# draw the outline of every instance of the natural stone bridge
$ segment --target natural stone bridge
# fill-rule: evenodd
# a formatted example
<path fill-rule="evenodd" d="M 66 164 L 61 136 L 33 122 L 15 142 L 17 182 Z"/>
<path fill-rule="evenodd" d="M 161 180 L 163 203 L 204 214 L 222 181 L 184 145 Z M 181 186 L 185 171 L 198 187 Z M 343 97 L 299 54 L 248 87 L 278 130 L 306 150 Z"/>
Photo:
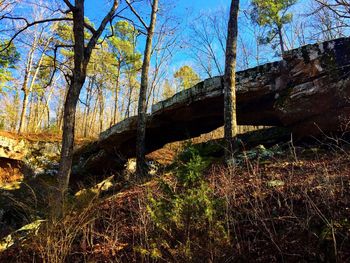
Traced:
<path fill-rule="evenodd" d="M 237 73 L 237 112 L 238 124 L 245 125 L 283 126 L 291 129 L 295 138 L 311 135 L 316 135 L 322 132 L 331 132 L 340 130 L 342 125 L 350 117 L 350 39 L 346 37 L 318 44 L 310 45 L 286 52 L 282 61 L 270 63 L 246 70 Z M 171 98 L 154 105 L 148 118 L 146 136 L 147 141 L 146 146 L 147 152 L 151 152 L 162 147 L 165 143 L 191 138 L 211 131 L 223 125 L 223 89 L 221 77 L 215 77 L 199 83 L 190 89 L 178 93 Z M 134 157 L 136 136 L 137 116 L 122 121 L 101 134 L 98 140 L 77 151 L 75 157 L 75 170 L 82 174 L 99 174 L 118 168 L 127 158 Z"/>

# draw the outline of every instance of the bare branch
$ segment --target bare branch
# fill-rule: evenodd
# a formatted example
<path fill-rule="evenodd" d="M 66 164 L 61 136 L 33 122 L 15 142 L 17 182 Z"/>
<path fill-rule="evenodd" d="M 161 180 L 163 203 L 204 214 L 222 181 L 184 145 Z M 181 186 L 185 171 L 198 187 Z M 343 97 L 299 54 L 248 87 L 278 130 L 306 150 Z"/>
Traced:
<path fill-rule="evenodd" d="M 0 49 L 0 52 L 2 52 L 8 48 L 10 47 L 10 46 L 17 37 L 23 32 L 29 28 L 35 25 L 40 24 L 51 22 L 62 21 L 70 21 L 73 19 L 69 18 L 53 18 L 49 19 L 46 19 L 35 21 L 28 23 L 26 23 L 26 26 L 17 31 L 11 38 L 7 43 L 7 44 Z M 18 17 L 17 19 L 19 19 Z"/>
<path fill-rule="evenodd" d="M 96 29 L 91 25 L 85 22 L 84 23 L 84 27 L 88 29 L 92 34 L 96 34 Z"/>
<path fill-rule="evenodd" d="M 68 7 L 72 12 L 75 11 L 76 8 L 71 4 L 69 0 L 63 0 Z"/>
<path fill-rule="evenodd" d="M 58 67 L 57 67 L 56 63 L 57 59 L 57 52 L 59 48 L 69 47 L 73 47 L 73 45 L 56 45 L 54 49 L 53 67 L 54 70 L 53 71 L 50 78 L 48 83 L 45 88 L 49 87 L 52 83 L 54 77 Z"/>
<path fill-rule="evenodd" d="M 134 21 L 126 17 L 121 15 L 117 15 L 116 17 L 123 19 L 129 22 L 133 25 L 134 28 L 137 28 L 138 32 L 139 32 L 144 35 L 147 35 L 147 33 L 143 31 L 140 29 L 139 29 L 140 27 L 136 25 Z"/>
<path fill-rule="evenodd" d="M 134 8 L 129 1 L 130 0 L 125 0 L 130 9 L 138 19 L 147 31 L 149 30 L 149 28 L 142 18 Z"/>
<path fill-rule="evenodd" d="M 119 4 L 117 0 L 114 0 L 113 4 L 110 10 L 106 16 L 104 18 L 101 23 L 99 27 L 93 35 L 87 45 L 85 52 L 86 58 L 88 58 L 90 57 L 93 49 L 105 28 L 107 23 L 113 19 L 115 12 L 117 9 Z M 88 59 L 87 60 L 85 67 L 86 65 L 87 67 L 87 62 L 90 60 Z"/>

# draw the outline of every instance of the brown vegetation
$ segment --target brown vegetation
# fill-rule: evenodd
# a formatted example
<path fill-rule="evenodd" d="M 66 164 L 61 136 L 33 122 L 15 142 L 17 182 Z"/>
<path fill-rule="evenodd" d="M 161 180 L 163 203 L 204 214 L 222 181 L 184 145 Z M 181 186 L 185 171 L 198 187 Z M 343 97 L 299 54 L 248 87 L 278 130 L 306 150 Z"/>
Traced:
<path fill-rule="evenodd" d="M 21 162 L 14 160 L 4 158 L 0 158 L 0 186 L 5 186 L 3 185 L 9 184 L 13 182 L 22 181 L 24 174 L 24 166 Z"/>
<path fill-rule="evenodd" d="M 24 133 L 20 134 L 13 132 L 5 131 L 1 131 L 0 129 L 0 136 L 2 136 L 13 139 L 24 139 L 28 141 L 37 142 L 37 141 L 54 142 L 59 142 L 63 139 L 62 138 L 61 134 L 53 133 L 42 132 L 38 133 Z M 97 138 L 93 137 L 85 137 L 87 138 L 81 137 L 76 137 L 75 139 L 76 143 L 80 144 L 88 142 Z"/>
<path fill-rule="evenodd" d="M 95 196 L 87 201 L 85 208 L 74 209 L 60 222 L 53 224 L 44 224 L 38 235 L 32 235 L 26 242 L 22 243 L 20 249 L 15 247 L 3 253 L 0 257 L 20 262 L 35 258 L 36 262 L 81 262 L 85 261 L 96 262 L 205 262 L 224 262 L 311 262 L 345 262 L 350 259 L 350 199 L 350 165 L 349 152 L 345 150 L 335 152 L 330 149 L 292 147 L 276 157 L 266 158 L 261 155 L 250 157 L 248 152 L 240 165 L 228 168 L 217 161 L 204 171 L 204 178 L 213 192 L 212 197 L 221 202 L 219 217 L 216 222 L 223 222 L 225 235 L 219 236 L 221 229 L 205 224 L 197 218 L 192 218 L 191 255 L 181 254 L 181 244 L 186 244 L 186 240 L 174 225 L 167 230 L 170 236 L 164 234 L 150 214 L 150 196 L 156 196 L 159 201 L 164 195 L 161 182 L 166 182 L 173 187 L 180 189 L 179 183 L 174 176 L 175 169 L 158 176 L 147 183 L 135 183 L 116 194 L 105 198 Z M 205 234 L 200 234 L 200 230 L 206 232 L 213 231 L 215 247 L 209 247 Z"/>

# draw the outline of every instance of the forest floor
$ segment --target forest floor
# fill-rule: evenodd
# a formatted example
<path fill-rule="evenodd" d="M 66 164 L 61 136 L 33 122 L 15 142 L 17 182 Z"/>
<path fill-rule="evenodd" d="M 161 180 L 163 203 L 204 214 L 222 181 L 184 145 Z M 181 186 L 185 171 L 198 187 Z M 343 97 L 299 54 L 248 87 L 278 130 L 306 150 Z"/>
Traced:
<path fill-rule="evenodd" d="M 129 175 L 123 180 L 119 177 L 114 179 L 118 185 L 118 191 L 105 193 L 101 190 L 106 184 L 102 184 L 97 194 L 80 196 L 78 201 L 72 201 L 72 206 L 62 221 L 43 223 L 40 229 L 0 254 L 0 262 L 350 262 L 350 153 L 348 145 L 344 140 L 341 145 L 335 140 L 299 146 L 288 144 L 265 149 L 262 145 L 235 156 L 236 165 L 226 166 L 220 156 L 212 156 L 208 148 L 204 153 L 197 149 L 192 157 L 183 158 L 190 150 L 185 149 L 177 154 L 169 147 L 150 154 L 149 157 L 161 164 L 161 168 L 152 177 L 139 179 Z M 197 168 L 205 163 L 205 168 L 200 171 L 202 178 L 196 177 L 200 184 L 194 183 L 190 177 L 184 184 L 182 170 L 186 170 L 188 175 L 195 176 Z M 189 146 L 192 150 L 197 148 Z"/>
<path fill-rule="evenodd" d="M 15 139 L 19 140 L 23 139 L 29 141 L 35 141 L 56 142 L 60 142 L 62 139 L 62 135 L 57 133 L 49 133 L 45 132 L 39 133 L 25 133 L 19 134 L 15 132 L 4 131 L 0 130 L 0 136 L 3 136 L 11 139 Z M 82 144 L 81 143 L 89 142 L 96 139 L 95 137 L 88 138 L 78 137 L 79 138 L 75 138 L 76 143 Z"/>
<path fill-rule="evenodd" d="M 25 167 L 19 162 L 15 160 L 11 160 L 3 158 L 0 158 L 0 187 L 22 181 L 24 177 L 25 171 Z"/>

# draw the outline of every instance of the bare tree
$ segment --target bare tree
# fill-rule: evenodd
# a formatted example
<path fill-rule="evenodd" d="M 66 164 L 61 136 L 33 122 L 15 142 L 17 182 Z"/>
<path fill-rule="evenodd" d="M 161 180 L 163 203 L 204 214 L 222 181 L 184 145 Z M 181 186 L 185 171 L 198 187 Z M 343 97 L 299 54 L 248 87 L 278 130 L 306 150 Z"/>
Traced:
<path fill-rule="evenodd" d="M 24 79 L 22 88 L 23 94 L 22 108 L 20 121 L 19 123 L 18 134 L 23 132 L 25 118 L 27 110 L 28 99 L 33 89 L 40 70 L 42 64 L 44 60 L 45 52 L 47 51 L 52 40 L 52 38 L 45 40 L 42 38 L 41 34 L 37 35 L 35 34 L 34 40 L 29 52 L 25 69 Z M 39 41 L 44 43 L 43 49 L 35 66 L 35 70 L 33 72 L 33 67 L 34 53 L 38 47 Z M 30 79 L 30 84 L 28 83 Z M 28 119 L 28 123 L 30 122 Z"/>
<path fill-rule="evenodd" d="M 66 47 L 73 48 L 74 54 L 74 68 L 66 78 L 69 83 L 64 106 L 63 121 L 63 129 L 62 142 L 61 157 L 58 175 L 59 189 L 56 201 L 57 201 L 56 212 L 61 213 L 65 193 L 67 192 L 71 169 L 73 153 L 74 139 L 75 120 L 77 104 L 81 90 L 84 84 L 87 74 L 87 67 L 93 50 L 97 44 L 108 22 L 111 22 L 115 16 L 119 1 L 113 0 L 112 5 L 109 11 L 103 18 L 97 29 L 85 21 L 85 0 L 75 0 L 74 5 L 68 0 L 62 0 L 69 9 L 64 11 L 60 10 L 66 16 L 62 17 L 54 17 L 31 21 L 24 17 L 16 16 L 6 13 L 2 15 L 0 19 L 6 19 L 22 21 L 24 26 L 16 31 L 3 49 L 7 48 L 20 34 L 29 28 L 38 24 L 60 21 L 71 21 L 73 25 L 74 44 Z M 89 30 L 91 34 L 87 41 L 85 35 L 85 29 Z M 55 51 L 61 46 L 56 46 Z M 71 12 L 71 17 L 67 16 Z"/>
<path fill-rule="evenodd" d="M 325 8 L 330 10 L 336 14 L 338 16 L 345 19 L 349 19 L 350 17 L 350 1 L 348 0 L 313 0 L 318 3 L 320 9 Z"/>
<path fill-rule="evenodd" d="M 114 0 L 112 6 L 107 14 L 102 20 L 98 28 L 96 29 L 89 27 L 92 35 L 88 41 L 87 45 L 85 45 L 85 38 L 84 34 L 86 25 L 84 13 L 85 9 L 84 4 L 85 0 L 75 0 L 75 5 L 71 4 L 68 0 L 64 0 L 64 1 L 73 15 L 74 53 L 74 68 L 72 74 L 69 78 L 70 80 L 64 110 L 64 117 L 62 141 L 61 159 L 59 169 L 58 177 L 59 177 L 61 197 L 63 197 L 68 188 L 72 162 L 74 141 L 75 116 L 76 108 L 80 93 L 85 81 L 87 72 L 87 68 L 92 52 L 103 32 L 108 22 L 112 21 L 118 6 L 119 2 Z"/>
<path fill-rule="evenodd" d="M 178 27 L 177 19 L 168 11 L 173 7 L 170 5 L 166 6 L 162 5 L 164 12 L 160 12 L 158 16 L 158 25 L 157 29 L 155 33 L 155 39 L 152 52 L 153 60 L 154 62 L 151 71 L 150 87 L 148 92 L 147 101 L 147 108 L 155 103 L 159 98 L 159 93 L 162 83 L 169 73 L 169 64 L 176 50 L 179 45 L 179 34 L 176 34 Z"/>
<path fill-rule="evenodd" d="M 204 72 L 206 76 L 210 78 L 217 74 L 221 75 L 224 73 L 223 64 L 225 53 L 226 32 L 227 26 L 226 9 L 218 9 L 213 12 L 205 13 L 201 13 L 199 17 L 195 19 L 191 22 L 189 32 L 191 41 L 185 41 L 187 45 L 190 49 L 190 53 L 196 62 Z"/>
<path fill-rule="evenodd" d="M 152 44 L 155 28 L 158 9 L 158 0 L 153 0 L 151 4 L 152 8 L 150 22 L 148 27 L 139 14 L 128 0 L 126 1 L 130 9 L 134 14 L 146 30 L 146 43 L 143 60 L 141 75 L 141 81 L 139 98 L 138 105 L 138 116 L 137 131 L 136 148 L 137 168 L 136 173 L 142 176 L 147 175 L 147 167 L 145 157 L 146 150 L 145 147 L 146 132 L 147 116 L 147 97 L 149 77 L 149 72 L 152 49 Z"/>
<path fill-rule="evenodd" d="M 232 140 L 237 134 L 236 104 L 236 56 L 237 44 L 238 26 L 238 22 L 239 0 L 232 0 L 230 10 L 230 15 L 228 25 L 228 29 L 226 46 L 225 61 L 224 89 L 224 135 L 226 143 L 225 154 L 226 161 L 232 156 L 233 148 Z"/>
<path fill-rule="evenodd" d="M 314 0 L 311 4 L 310 8 L 311 10 L 308 14 L 310 18 L 310 39 L 314 41 L 325 41 L 345 36 L 350 25 L 350 12 L 350 1 L 336 1 Z"/>

